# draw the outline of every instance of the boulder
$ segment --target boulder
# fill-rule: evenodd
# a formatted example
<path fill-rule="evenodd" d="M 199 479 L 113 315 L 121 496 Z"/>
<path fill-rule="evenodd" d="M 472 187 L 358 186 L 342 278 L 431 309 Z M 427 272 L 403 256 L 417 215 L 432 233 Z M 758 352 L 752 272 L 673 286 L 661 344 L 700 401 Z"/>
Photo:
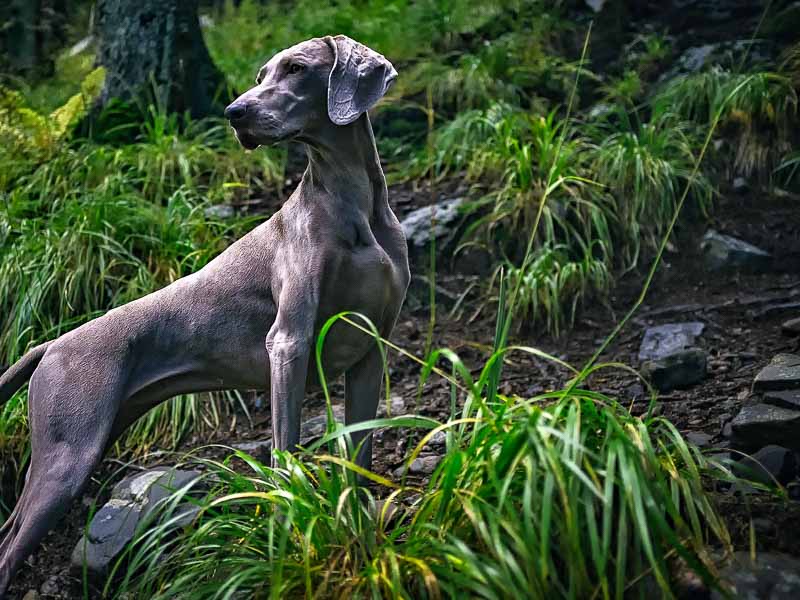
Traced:
<path fill-rule="evenodd" d="M 800 597 L 800 559 L 779 553 L 761 552 L 753 560 L 748 551 L 737 551 L 733 556 L 729 563 L 720 570 L 721 579 L 731 587 L 732 596 L 727 596 L 714 589 L 711 596 L 713 600 L 721 600 L 727 597 L 758 600 L 793 600 Z"/>
<path fill-rule="evenodd" d="M 240 442 L 231 445 L 231 447 L 247 454 L 264 464 L 268 464 L 271 459 L 272 449 L 272 443 L 271 439 L 267 439 L 263 440 L 259 440 Z"/>
<path fill-rule="evenodd" d="M 743 407 L 731 423 L 732 441 L 738 446 L 746 448 L 759 448 L 769 444 L 776 444 L 795 450 L 800 450 L 800 411 L 788 409 L 767 404 L 761 403 Z"/>
<path fill-rule="evenodd" d="M 93 517 L 87 531 L 81 538 L 74 548 L 71 561 L 74 569 L 81 570 L 85 564 L 90 575 L 98 577 L 104 576 L 120 553 L 133 538 L 139 523 L 150 514 L 160 501 L 167 497 L 176 489 L 181 488 L 200 477 L 199 471 L 187 471 L 175 469 L 159 468 L 139 473 L 123 480 L 113 488 L 111 498 Z M 178 524 L 191 522 L 195 514 L 194 506 L 187 505 L 180 509 L 183 518 Z"/>
<path fill-rule="evenodd" d="M 756 272 L 762 272 L 770 268 L 772 261 L 772 255 L 765 251 L 755 246 L 737 238 L 719 233 L 710 229 L 704 236 L 701 246 L 707 268 L 711 270 L 738 269 Z"/>
<path fill-rule="evenodd" d="M 754 391 L 759 392 L 766 392 L 790 390 L 800 390 L 800 356 L 789 354 L 779 354 L 774 357 L 770 363 L 759 372 L 755 379 L 753 387 Z"/>
<path fill-rule="evenodd" d="M 794 337 L 795 336 L 800 336 L 800 316 L 789 320 L 783 323 L 781 329 L 782 333 L 785 335 Z"/>
<path fill-rule="evenodd" d="M 658 390 L 662 392 L 667 392 L 673 389 L 686 387 L 702 381 L 706 377 L 707 363 L 707 354 L 700 348 L 690 348 L 679 351 L 657 360 L 646 361 L 641 368 L 642 375 Z"/>
<path fill-rule="evenodd" d="M 705 326 L 702 322 L 687 322 L 666 324 L 648 328 L 645 332 L 639 351 L 639 361 L 658 360 L 694 345 L 696 338 L 702 334 Z"/>
<path fill-rule="evenodd" d="M 454 228 L 461 216 L 461 209 L 465 202 L 465 198 L 455 198 L 441 201 L 435 204 L 416 209 L 405 216 L 401 224 L 408 243 L 411 248 L 419 250 L 427 248 L 432 238 L 439 240 L 449 238 L 455 233 Z M 431 228 L 431 221 L 435 211 L 435 225 Z"/>
<path fill-rule="evenodd" d="M 690 432 L 686 434 L 685 439 L 690 443 L 695 446 L 702 449 L 710 447 L 713 436 L 709 434 L 702 432 Z"/>
<path fill-rule="evenodd" d="M 782 485 L 786 485 L 797 476 L 797 457 L 793 451 L 777 445 L 769 445 L 762 448 L 752 455 L 744 458 L 739 462 L 733 464 L 733 471 L 737 476 L 766 485 L 773 485 L 776 481 Z"/>
<path fill-rule="evenodd" d="M 766 392 L 763 399 L 764 403 L 788 409 L 796 410 L 800 410 L 800 390 L 784 390 L 782 391 L 774 391 Z"/>

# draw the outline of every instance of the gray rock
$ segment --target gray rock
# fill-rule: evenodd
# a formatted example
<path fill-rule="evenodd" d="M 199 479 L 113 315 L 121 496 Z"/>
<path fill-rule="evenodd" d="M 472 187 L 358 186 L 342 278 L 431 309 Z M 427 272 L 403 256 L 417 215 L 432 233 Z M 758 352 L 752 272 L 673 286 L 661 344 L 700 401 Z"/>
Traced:
<path fill-rule="evenodd" d="M 88 530 L 75 546 L 72 555 L 72 566 L 80 571 L 85 564 L 91 576 L 103 576 L 128 543 L 132 540 L 139 523 L 152 512 L 159 502 L 170 495 L 173 490 L 183 487 L 199 477 L 200 472 L 160 468 L 139 473 L 123 480 L 113 488 L 110 500 L 96 512 L 89 525 Z M 182 518 L 178 522 L 185 524 L 194 518 L 193 508 L 186 505 L 180 513 Z"/>
<path fill-rule="evenodd" d="M 733 190 L 738 193 L 742 193 L 746 192 L 749 188 L 747 181 L 744 177 L 736 177 L 733 181 L 732 186 Z"/>
<path fill-rule="evenodd" d="M 789 354 L 779 354 L 774 357 L 770 363 L 759 372 L 755 379 L 753 387 L 754 391 L 761 392 L 771 391 L 794 390 L 800 389 L 800 356 Z"/>
<path fill-rule="evenodd" d="M 205 218 L 223 220 L 232 218 L 235 214 L 234 207 L 229 205 L 215 205 L 207 207 L 204 211 Z"/>
<path fill-rule="evenodd" d="M 436 468 L 443 458 L 439 455 L 427 455 L 425 456 L 421 456 L 414 460 L 409 467 L 409 472 L 413 474 L 428 475 L 434 472 Z"/>
<path fill-rule="evenodd" d="M 772 262 L 771 254 L 751 244 L 728 235 L 721 234 L 713 230 L 709 230 L 704 236 L 701 245 L 706 265 L 710 270 L 739 269 L 761 272 L 768 269 Z"/>
<path fill-rule="evenodd" d="M 789 336 L 800 336 L 800 316 L 789 320 L 783 323 L 781 329 L 783 334 Z"/>
<path fill-rule="evenodd" d="M 272 442 L 270 438 L 265 440 L 260 440 L 241 442 L 232 444 L 231 447 L 247 454 L 259 461 L 266 464 L 270 462 L 272 451 Z"/>
<path fill-rule="evenodd" d="M 455 198 L 449 200 L 445 200 L 433 205 L 422 207 L 411 212 L 402 220 L 401 224 L 409 245 L 420 249 L 424 248 L 430 243 L 432 235 L 438 240 L 453 233 L 453 227 L 461 215 L 460 210 L 465 202 L 464 198 Z M 435 210 L 435 226 L 431 228 L 431 219 Z"/>
<path fill-rule="evenodd" d="M 686 387 L 698 383 L 705 378 L 707 370 L 707 355 L 702 349 L 691 348 L 677 352 L 658 360 L 647 361 L 642 365 L 641 372 L 644 377 L 648 379 L 655 388 L 663 393 L 673 389 Z"/>
<path fill-rule="evenodd" d="M 775 444 L 796 450 L 800 450 L 800 411 L 787 409 L 762 403 L 743 407 L 731 423 L 732 439 L 736 445 L 747 448 L 759 448 L 769 444 Z"/>
<path fill-rule="evenodd" d="M 645 332 L 639 351 L 639 360 L 642 361 L 662 359 L 674 353 L 694 345 L 696 338 L 702 334 L 705 326 L 702 322 L 688 322 L 684 323 L 672 323 L 648 328 Z"/>
<path fill-rule="evenodd" d="M 309 419 L 302 424 L 301 428 L 300 445 L 307 446 L 322 437 L 325 433 L 327 429 L 327 416 L 325 412 L 323 414 Z M 340 405 L 335 405 L 333 408 L 334 417 L 337 422 L 344 423 L 344 408 Z"/>
<path fill-rule="evenodd" d="M 675 60 L 671 68 L 658 79 L 663 82 L 678 76 L 685 76 L 708 69 L 715 69 L 728 68 L 742 62 L 750 67 L 769 60 L 773 53 L 773 45 L 765 40 L 733 40 L 690 47 L 683 51 Z M 707 20 L 714 12 L 706 9 L 703 14 Z M 721 19 L 725 18 L 726 12 L 718 11 Z"/>
<path fill-rule="evenodd" d="M 405 402 L 402 396 L 396 394 L 392 394 L 389 399 L 389 408 L 392 417 L 398 416 L 404 414 L 405 410 Z M 379 403 L 377 413 L 377 417 L 384 417 L 389 416 L 387 409 L 387 405 L 385 396 L 382 396 Z"/>
<path fill-rule="evenodd" d="M 760 552 L 753 561 L 747 551 L 739 551 L 734 553 L 732 560 L 720 572 L 723 581 L 727 582 L 732 588 L 732 597 L 744 600 L 794 600 L 800 597 L 800 559 L 778 553 Z M 715 589 L 712 593 L 712 600 L 721 600 L 726 597 Z"/>
<path fill-rule="evenodd" d="M 786 390 L 782 391 L 772 391 L 764 393 L 764 403 L 788 409 L 796 410 L 800 410 L 800 390 Z"/>
<path fill-rule="evenodd" d="M 601 12 L 607 0 L 585 0 L 585 4 L 590 8 L 596 13 Z"/>
<path fill-rule="evenodd" d="M 797 460 L 794 452 L 786 448 L 775 445 L 767 445 L 751 456 L 744 457 L 740 462 L 733 464 L 733 471 L 739 477 L 767 485 L 773 485 L 776 481 L 782 485 L 786 485 L 797 476 Z"/>
<path fill-rule="evenodd" d="M 41 594 L 49 596 L 54 596 L 58 595 L 61 587 L 60 579 L 58 575 L 52 575 L 44 582 L 40 588 Z"/>
<path fill-rule="evenodd" d="M 436 448 L 441 448 L 445 446 L 447 438 L 447 435 L 445 431 L 439 431 L 432 436 L 428 443 L 431 447 Z"/>
<path fill-rule="evenodd" d="M 702 432 L 690 432 L 686 434 L 685 439 L 689 442 L 700 449 L 710 447 L 713 436 L 709 434 Z"/>

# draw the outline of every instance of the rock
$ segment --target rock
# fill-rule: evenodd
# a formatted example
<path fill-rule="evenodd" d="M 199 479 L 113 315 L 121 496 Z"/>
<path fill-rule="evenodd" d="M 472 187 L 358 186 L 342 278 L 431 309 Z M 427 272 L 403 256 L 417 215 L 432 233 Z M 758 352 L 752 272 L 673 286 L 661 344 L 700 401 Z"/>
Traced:
<path fill-rule="evenodd" d="M 438 455 L 426 455 L 416 458 L 408 467 L 408 473 L 415 475 L 428 475 L 434 472 L 439 463 L 442 459 L 442 456 Z M 406 473 L 406 465 L 405 463 L 397 467 L 393 472 L 393 474 L 396 479 L 401 479 Z"/>
<path fill-rule="evenodd" d="M 433 473 L 441 460 L 442 460 L 442 456 L 438 455 L 427 455 L 425 456 L 420 456 L 412 462 L 409 468 L 409 472 L 413 474 L 420 474 L 427 475 Z"/>
<path fill-rule="evenodd" d="M 641 372 L 644 377 L 649 380 L 656 389 L 662 392 L 666 392 L 678 388 L 686 387 L 702 381 L 706 375 L 707 361 L 707 355 L 702 349 L 691 348 L 677 352 L 658 360 L 647 361 L 642 365 Z"/>
<path fill-rule="evenodd" d="M 796 410 L 800 410 L 800 390 L 786 390 L 784 391 L 776 391 L 766 392 L 763 399 L 764 403 L 788 409 Z"/>
<path fill-rule="evenodd" d="M 259 440 L 236 443 L 231 445 L 232 448 L 243 452 L 251 456 L 262 463 L 268 464 L 271 459 L 272 451 L 272 443 L 271 439 L 257 441 Z"/>
<path fill-rule="evenodd" d="M 31 589 L 23 596 L 22 600 L 39 600 L 40 597 L 37 591 L 33 589 Z"/>
<path fill-rule="evenodd" d="M 768 445 L 752 455 L 744 458 L 739 462 L 732 465 L 734 473 L 739 477 L 766 485 L 773 485 L 776 481 L 782 485 L 786 485 L 797 476 L 797 459 L 794 452 L 786 448 L 775 445 Z"/>
<path fill-rule="evenodd" d="M 763 272 L 771 266 L 772 256 L 767 252 L 751 244 L 728 235 L 721 234 L 713 230 L 709 230 L 704 236 L 701 245 L 706 265 L 711 270 L 736 269 L 749 270 L 755 272 Z"/>
<path fill-rule="evenodd" d="M 746 192 L 749 188 L 747 181 L 744 177 L 735 177 L 732 183 L 732 187 L 733 191 L 740 194 Z"/>
<path fill-rule="evenodd" d="M 453 232 L 453 226 L 459 219 L 461 215 L 460 210 L 465 201 L 463 197 L 441 201 L 436 204 L 419 208 L 406 215 L 401 224 L 409 246 L 419 249 L 425 249 L 431 241 L 431 233 L 436 240 L 449 236 Z M 435 226 L 431 228 L 431 219 L 435 210 Z"/>
<path fill-rule="evenodd" d="M 687 441 L 701 449 L 709 447 L 714 436 L 703 432 L 690 432 L 686 434 L 685 438 Z"/>
<path fill-rule="evenodd" d="M 43 595 L 50 596 L 54 596 L 58 595 L 61 587 L 60 583 L 60 579 L 58 575 L 52 575 L 40 586 L 40 591 Z"/>
<path fill-rule="evenodd" d="M 752 520 L 752 524 L 756 532 L 757 536 L 774 536 L 777 532 L 777 527 L 774 521 L 765 517 L 757 517 Z"/>
<path fill-rule="evenodd" d="M 688 47 L 676 58 L 671 67 L 658 80 L 662 82 L 672 79 L 678 76 L 683 76 L 709 69 L 729 68 L 731 64 L 743 63 L 750 67 L 764 63 L 770 60 L 774 52 L 774 45 L 766 40 L 733 40 L 696 46 Z M 704 18 L 708 18 L 709 13 L 705 12 Z"/>
<path fill-rule="evenodd" d="M 183 487 L 201 476 L 198 471 L 186 471 L 174 469 L 159 468 L 139 473 L 123 480 L 113 488 L 111 498 L 93 517 L 87 532 L 76 545 L 72 554 L 72 566 L 79 571 L 85 564 L 91 576 L 104 576 L 113 562 L 124 548 L 133 538 L 138 524 L 165 498 L 174 490 Z M 182 515 L 179 524 L 186 524 L 194 518 L 194 507 L 186 505 L 180 510 Z"/>
<path fill-rule="evenodd" d="M 327 413 L 323 414 L 305 421 L 301 426 L 300 445 L 307 446 L 322 437 L 325 433 L 327 429 Z M 344 407 L 336 404 L 333 408 L 334 417 L 337 422 L 344 423 Z"/>
<path fill-rule="evenodd" d="M 391 394 L 389 400 L 389 408 L 392 417 L 398 416 L 405 413 L 405 402 L 402 396 L 395 394 Z M 389 416 L 387 409 L 387 405 L 385 396 L 382 396 L 378 405 L 377 416 L 381 418 Z"/>
<path fill-rule="evenodd" d="M 754 381 L 753 389 L 757 392 L 792 390 L 800 390 L 800 356 L 789 354 L 779 354 L 774 357 L 770 363 L 759 372 Z"/>
<path fill-rule="evenodd" d="M 431 437 L 428 443 L 431 447 L 436 448 L 441 448 L 445 446 L 447 438 L 447 435 L 445 431 L 439 431 Z"/>
<path fill-rule="evenodd" d="M 694 345 L 695 339 L 702 334 L 705 326 L 702 322 L 688 322 L 667 324 L 648 328 L 645 332 L 639 351 L 639 361 L 662 359 L 676 352 Z"/>
<path fill-rule="evenodd" d="M 791 336 L 800 336 L 800 317 L 796 317 L 787 321 L 782 324 L 781 330 L 784 335 Z"/>
<path fill-rule="evenodd" d="M 585 0 L 585 4 L 590 8 L 596 13 L 601 12 L 605 4 L 606 0 Z"/>
<path fill-rule="evenodd" d="M 762 552 L 757 554 L 754 561 L 748 551 L 739 551 L 734 553 L 732 561 L 720 570 L 721 578 L 732 587 L 732 597 L 747 600 L 793 600 L 800 597 L 800 559 L 778 553 Z M 715 589 L 712 593 L 712 600 L 720 600 L 727 597 Z"/>
<path fill-rule="evenodd" d="M 743 407 L 731 423 L 732 437 L 736 445 L 747 448 L 759 448 L 769 444 L 778 444 L 794 450 L 800 450 L 800 411 L 791 410 L 762 403 Z"/>
<path fill-rule="evenodd" d="M 234 207 L 229 205 L 215 205 L 205 208 L 204 213 L 205 217 L 209 219 L 218 219 L 223 220 L 232 218 L 235 214 Z"/>

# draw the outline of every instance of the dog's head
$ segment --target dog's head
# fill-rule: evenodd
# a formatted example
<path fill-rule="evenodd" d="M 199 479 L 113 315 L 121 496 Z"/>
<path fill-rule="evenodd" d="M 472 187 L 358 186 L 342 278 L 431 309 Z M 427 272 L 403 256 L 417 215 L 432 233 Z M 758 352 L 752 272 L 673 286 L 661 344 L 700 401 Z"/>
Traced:
<path fill-rule="evenodd" d="M 313 138 L 315 132 L 332 124 L 340 126 L 352 123 L 384 96 L 397 74 L 391 63 L 382 55 L 346 36 L 339 35 L 334 37 L 316 38 L 300 43 L 277 54 L 259 70 L 255 86 L 240 96 L 226 108 L 225 113 L 241 144 L 249 149 L 297 137 Z"/>

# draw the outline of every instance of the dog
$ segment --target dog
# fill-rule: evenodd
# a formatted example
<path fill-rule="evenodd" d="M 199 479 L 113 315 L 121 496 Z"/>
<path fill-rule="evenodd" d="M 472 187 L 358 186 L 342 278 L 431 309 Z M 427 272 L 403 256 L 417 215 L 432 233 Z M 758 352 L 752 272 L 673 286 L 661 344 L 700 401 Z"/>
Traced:
<path fill-rule="evenodd" d="M 274 449 L 291 450 L 299 443 L 301 410 L 305 389 L 319 383 L 310 360 L 317 333 L 330 316 L 353 310 L 369 318 L 383 337 L 389 337 L 399 314 L 410 279 L 406 241 L 398 221 L 388 203 L 387 188 L 367 111 L 384 96 L 398 73 L 384 56 L 342 35 L 308 40 L 278 53 L 260 69 L 255 84 L 224 110 L 240 144 L 248 149 L 292 139 L 305 144 L 309 163 L 296 190 L 271 218 L 237 241 L 202 269 L 158 291 L 120 307 L 30 351 L 0 377 L 0 404 L 8 400 L 29 378 L 30 469 L 19 501 L 0 531 L 0 598 L 4 595 L 12 576 L 80 493 L 107 450 L 132 423 L 159 403 L 179 394 L 232 389 L 270 389 Z M 384 365 L 374 337 L 338 321 L 328 334 L 322 359 L 327 373 L 345 375 L 345 420 L 352 424 L 376 417 Z M 356 460 L 365 469 L 371 465 L 371 437 L 366 431 L 352 435 L 354 446 L 362 445 Z"/>

